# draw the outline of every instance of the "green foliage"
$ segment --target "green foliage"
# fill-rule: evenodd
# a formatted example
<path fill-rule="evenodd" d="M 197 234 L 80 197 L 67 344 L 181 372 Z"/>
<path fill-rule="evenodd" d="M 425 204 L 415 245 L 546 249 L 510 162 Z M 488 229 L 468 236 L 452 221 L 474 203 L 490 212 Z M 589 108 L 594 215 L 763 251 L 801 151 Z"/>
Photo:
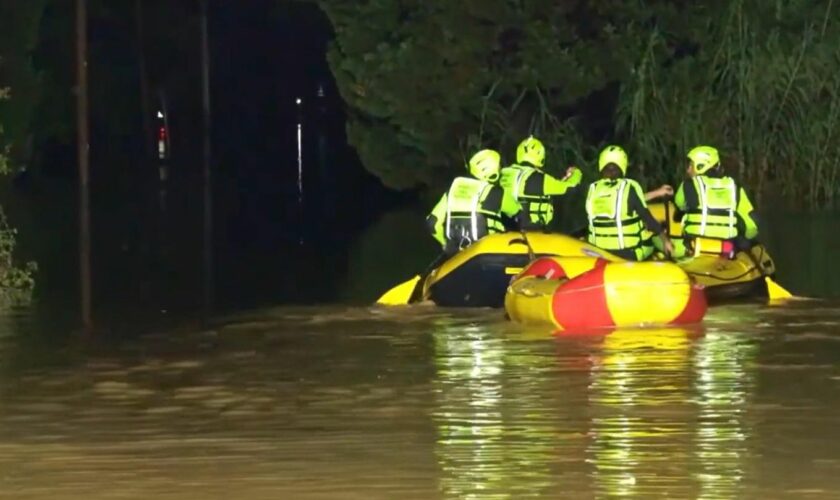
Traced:
<path fill-rule="evenodd" d="M 700 143 L 716 145 L 724 155 L 724 165 L 760 196 L 766 194 L 783 197 L 793 204 L 807 203 L 811 208 L 835 206 L 839 188 L 837 176 L 840 163 L 838 119 L 840 115 L 840 76 L 835 69 L 840 61 L 840 25 L 832 2 L 819 5 L 800 2 L 776 2 L 774 10 L 768 12 L 766 1 L 732 0 L 719 11 L 717 23 L 708 22 L 706 35 L 697 39 L 700 49 L 694 54 L 669 65 L 664 63 L 661 34 L 654 30 L 647 50 L 636 54 L 637 75 L 624 84 L 617 116 L 618 130 L 629 138 L 638 161 L 650 167 L 646 175 L 671 180 L 685 165 L 684 154 L 691 146 Z"/>
<path fill-rule="evenodd" d="M 16 241 L 17 230 L 9 226 L 4 212 L 0 208 L 0 308 L 30 303 L 35 284 L 34 276 L 37 270 L 37 264 L 33 262 L 27 262 L 22 268 L 16 265 L 13 258 Z"/>
<path fill-rule="evenodd" d="M 577 2 L 482 0 L 456 2 L 380 0 L 320 0 L 320 4 L 333 23 L 337 36 L 328 56 L 340 90 L 351 111 L 347 134 L 367 167 L 395 189 L 434 184 L 462 170 L 468 155 L 478 147 L 497 147 L 507 152 L 528 133 L 556 137 L 555 151 L 576 150 L 581 139 L 572 109 L 583 99 L 629 73 L 628 57 L 642 45 L 635 33 L 641 21 L 653 13 L 628 10 L 620 0 L 598 3 L 598 12 L 584 12 Z M 628 19 L 612 24 L 611 16 L 623 13 Z M 593 23 L 582 23 L 581 19 L 599 19 Z M 557 171 L 566 168 L 558 162 Z"/>
<path fill-rule="evenodd" d="M 38 266 L 33 262 L 28 262 L 22 268 L 16 265 L 13 258 L 16 241 L 17 230 L 9 225 L 4 212 L 0 206 L 0 309 L 16 305 L 25 304 L 31 301 L 35 283 L 34 276 Z M 0 153 L 0 175 L 5 175 L 9 173 L 9 160 L 7 154 L 10 146 L 6 146 Z M 0 89 L 0 101 L 8 100 L 9 93 Z M 2 139 L 2 122 L 0 122 L 0 139 Z"/>
<path fill-rule="evenodd" d="M 726 0 L 696 2 L 603 0 L 598 2 L 531 0 L 468 0 L 457 2 L 438 0 L 318 0 L 337 32 L 328 57 L 341 92 L 350 109 L 348 135 L 365 165 L 388 185 L 397 188 L 436 185 L 462 170 L 466 157 L 478 147 L 497 147 L 507 154 L 528 132 L 537 134 L 550 146 L 549 170 L 560 171 L 573 162 L 583 166 L 591 179 L 596 149 L 607 142 L 623 143 L 631 154 L 631 175 L 649 183 L 681 180 L 688 148 L 699 143 L 713 144 L 723 152 L 725 165 L 760 197 L 765 192 L 816 206 L 834 206 L 838 193 L 840 93 L 840 16 L 833 2 Z"/>
<path fill-rule="evenodd" d="M 41 96 L 41 77 L 32 65 L 32 53 L 37 43 L 39 24 L 47 0 L 29 0 L 22 2 L 15 0 L 0 0 L 0 17 L 4 22 L 0 37 L 0 175 L 8 175 L 15 160 L 23 161 L 32 154 L 28 149 L 31 145 L 31 125 L 35 116 L 35 109 Z M 29 302 L 34 288 L 34 275 L 38 267 L 31 261 L 22 267 L 16 265 L 13 256 L 16 245 L 16 230 L 9 225 L 4 212 L 0 207 L 0 309 Z"/>

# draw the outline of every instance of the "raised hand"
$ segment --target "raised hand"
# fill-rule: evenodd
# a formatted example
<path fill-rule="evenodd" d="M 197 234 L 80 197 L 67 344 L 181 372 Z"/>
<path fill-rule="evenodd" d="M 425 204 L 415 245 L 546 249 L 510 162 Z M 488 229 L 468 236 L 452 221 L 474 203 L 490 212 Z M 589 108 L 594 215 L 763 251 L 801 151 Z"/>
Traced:
<path fill-rule="evenodd" d="M 664 184 L 657 189 L 658 196 L 673 196 L 674 192 L 673 187 L 667 184 Z"/>

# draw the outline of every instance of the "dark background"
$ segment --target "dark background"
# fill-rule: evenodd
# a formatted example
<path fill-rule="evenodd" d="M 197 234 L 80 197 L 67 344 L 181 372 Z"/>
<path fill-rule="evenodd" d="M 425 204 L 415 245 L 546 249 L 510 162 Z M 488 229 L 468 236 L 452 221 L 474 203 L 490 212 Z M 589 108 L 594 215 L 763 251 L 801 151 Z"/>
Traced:
<path fill-rule="evenodd" d="M 348 252 L 355 239 L 383 213 L 398 206 L 418 206 L 416 193 L 390 191 L 364 170 L 345 136 L 345 111 L 326 61 L 326 49 L 332 34 L 329 22 L 315 4 L 266 0 L 238 2 L 208 1 L 212 141 L 214 306 L 220 311 L 263 304 L 335 301 L 340 295 Z M 201 45 L 198 2 L 142 1 L 143 33 L 139 36 L 135 1 L 89 1 L 89 61 L 94 307 L 118 316 L 132 312 L 193 311 L 201 307 L 202 265 L 202 173 Z M 21 257 L 39 261 L 38 297 L 49 303 L 73 304 L 77 297 L 75 97 L 73 2 L 46 2 L 32 64 L 42 76 L 43 92 L 32 126 L 32 150 L 16 149 L 16 160 L 26 168 L 17 174 L 6 203 L 12 223 L 21 227 Z M 146 64 L 153 116 L 164 101 L 168 110 L 172 157 L 163 163 L 154 158 L 154 141 L 144 137 L 140 69 L 140 46 Z M 303 196 L 298 192 L 297 123 L 302 124 Z M 168 181 L 159 181 L 160 166 L 167 168 Z M 422 232 L 422 215 L 409 222 Z"/>

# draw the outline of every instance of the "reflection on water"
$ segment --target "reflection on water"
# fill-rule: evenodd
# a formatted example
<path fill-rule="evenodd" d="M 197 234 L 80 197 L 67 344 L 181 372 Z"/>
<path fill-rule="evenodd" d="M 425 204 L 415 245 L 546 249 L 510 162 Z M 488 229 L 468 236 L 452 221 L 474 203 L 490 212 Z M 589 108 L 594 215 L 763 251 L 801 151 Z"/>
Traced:
<path fill-rule="evenodd" d="M 502 486 L 506 479 L 491 462 L 503 454 L 505 428 L 501 405 L 503 396 L 501 376 L 505 362 L 502 347 L 502 339 L 491 337 L 487 331 L 474 325 L 448 328 L 443 324 L 434 332 L 435 358 L 437 362 L 436 393 L 441 398 L 434 416 L 439 435 L 437 452 L 442 472 L 441 490 L 448 495 L 467 498 L 482 490 L 492 491 Z"/>
<path fill-rule="evenodd" d="M 596 491 L 610 495 L 647 494 L 659 490 L 670 495 L 685 496 L 686 479 L 659 475 L 659 471 L 675 466 L 687 467 L 692 406 L 690 399 L 690 366 L 691 332 L 683 329 L 650 330 L 643 336 L 632 330 L 621 330 L 605 335 L 594 354 L 588 398 L 592 411 L 588 460 L 593 465 Z"/>
<path fill-rule="evenodd" d="M 0 498 L 527 498 L 583 498 L 623 496 L 642 498 L 823 498 L 840 494 L 840 460 L 833 444 L 840 401 L 836 304 L 804 302 L 775 307 L 729 306 L 712 310 L 702 329 L 625 330 L 585 336 L 524 334 L 493 311 L 446 311 L 425 307 L 391 310 L 372 308 L 279 308 L 230 317 L 214 331 L 199 331 L 190 325 L 128 340 L 70 341 L 26 314 L 3 318 L 0 333 Z"/>
<path fill-rule="evenodd" d="M 745 420 L 751 391 L 754 385 L 754 362 L 758 350 L 756 345 L 738 336 L 719 331 L 710 331 L 697 347 L 694 377 L 699 409 L 696 434 L 698 465 L 697 477 L 700 483 L 700 498 L 734 498 L 741 494 L 741 484 L 744 479 L 749 452 L 747 427 Z"/>
<path fill-rule="evenodd" d="M 552 361 L 550 354 L 521 352 L 511 348 L 507 339 L 488 325 L 475 324 L 455 326 L 442 322 L 434 330 L 435 356 L 437 371 L 435 382 L 436 406 L 432 414 L 438 433 L 436 452 L 440 466 L 440 491 L 447 498 L 521 498 L 527 495 L 548 492 L 554 482 L 551 466 L 556 459 L 553 453 L 562 438 L 552 416 L 532 410 L 547 393 L 538 373 Z M 527 377 L 523 370 L 534 372 Z"/>
<path fill-rule="evenodd" d="M 700 498 L 734 498 L 740 496 L 747 454 L 744 415 L 752 377 L 749 368 L 756 348 L 751 339 L 743 339 L 739 333 L 716 331 L 712 328 L 705 332 L 680 329 L 653 330 L 642 336 L 633 331 L 617 331 L 604 338 L 602 357 L 595 364 L 589 398 L 596 412 L 592 420 L 593 429 L 592 458 L 598 491 L 611 496 L 640 495 L 644 497 L 655 495 Z M 689 475 L 671 475 L 663 472 L 680 469 L 693 472 Z"/>

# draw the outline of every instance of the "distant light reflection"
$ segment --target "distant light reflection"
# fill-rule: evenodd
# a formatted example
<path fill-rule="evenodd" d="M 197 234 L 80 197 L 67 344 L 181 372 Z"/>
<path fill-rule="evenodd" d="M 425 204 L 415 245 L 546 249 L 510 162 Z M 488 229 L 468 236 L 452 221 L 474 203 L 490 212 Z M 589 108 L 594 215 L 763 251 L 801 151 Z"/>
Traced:
<path fill-rule="evenodd" d="M 700 498 L 732 498 L 740 496 L 740 490 L 745 474 L 743 467 L 746 458 L 748 437 L 743 422 L 748 394 L 753 386 L 753 375 L 746 369 L 757 354 L 757 345 L 740 335 L 715 332 L 708 335 L 698 343 L 695 363 L 696 381 L 700 411 L 697 430 L 697 453 L 701 470 L 697 477 L 700 483 Z"/>
<path fill-rule="evenodd" d="M 505 338 L 479 326 L 469 325 L 450 326 L 442 324 L 433 334 L 435 348 L 437 409 L 434 418 L 438 434 L 436 450 L 440 471 L 440 490 L 443 498 L 520 498 L 526 493 L 531 495 L 547 488 L 552 479 L 549 461 L 555 458 L 552 452 L 556 448 L 555 435 L 537 424 L 528 425 L 532 416 L 523 400 L 530 396 L 533 380 L 521 377 L 511 377 L 510 372 L 522 357 L 517 358 L 505 344 Z M 528 357 L 532 364 L 535 357 Z"/>
<path fill-rule="evenodd" d="M 743 419 L 745 406 L 752 386 L 752 378 L 747 369 L 755 355 L 755 345 L 732 333 L 712 332 L 695 340 L 689 330 L 616 331 L 604 337 L 601 357 L 594 360 L 590 387 L 590 401 L 593 412 L 589 461 L 593 464 L 597 491 L 611 496 L 644 495 L 653 493 L 702 498 L 737 498 L 745 476 L 743 465 L 746 459 L 748 437 Z M 657 473 L 674 467 L 695 471 L 695 482 L 684 481 L 680 484 Z"/>
<path fill-rule="evenodd" d="M 743 412 L 752 383 L 747 368 L 754 354 L 752 348 L 735 334 L 686 329 L 622 330 L 559 345 L 551 356 L 535 347 L 522 348 L 491 329 L 476 325 L 441 324 L 433 332 L 436 369 L 435 387 L 436 409 L 433 416 L 438 436 L 436 452 L 440 473 L 440 490 L 444 498 L 518 498 L 526 494 L 544 493 L 564 483 L 557 470 L 566 471 L 570 463 L 558 459 L 575 455 L 569 448 L 577 445 L 588 466 L 580 470 L 598 496 L 660 496 L 700 498 L 737 498 L 743 485 L 748 435 Z M 539 384 L 557 382 L 555 377 L 540 377 L 540 373 L 573 366 L 581 376 L 578 394 L 568 392 L 569 386 L 544 390 Z M 578 418 L 583 428 L 573 429 Z M 579 402 L 569 409 L 563 406 L 575 401 Z"/>
<path fill-rule="evenodd" d="M 686 439 L 685 430 L 668 418 L 671 413 L 681 414 L 690 411 L 688 400 L 690 385 L 688 365 L 692 331 L 683 329 L 652 329 L 648 330 L 618 330 L 604 335 L 599 356 L 595 358 L 590 380 L 590 409 L 592 413 L 588 461 L 594 466 L 595 492 L 609 496 L 627 496 L 665 487 L 669 493 L 679 495 L 686 485 L 661 485 L 657 474 L 658 470 L 679 464 L 680 459 L 685 461 Z"/>

